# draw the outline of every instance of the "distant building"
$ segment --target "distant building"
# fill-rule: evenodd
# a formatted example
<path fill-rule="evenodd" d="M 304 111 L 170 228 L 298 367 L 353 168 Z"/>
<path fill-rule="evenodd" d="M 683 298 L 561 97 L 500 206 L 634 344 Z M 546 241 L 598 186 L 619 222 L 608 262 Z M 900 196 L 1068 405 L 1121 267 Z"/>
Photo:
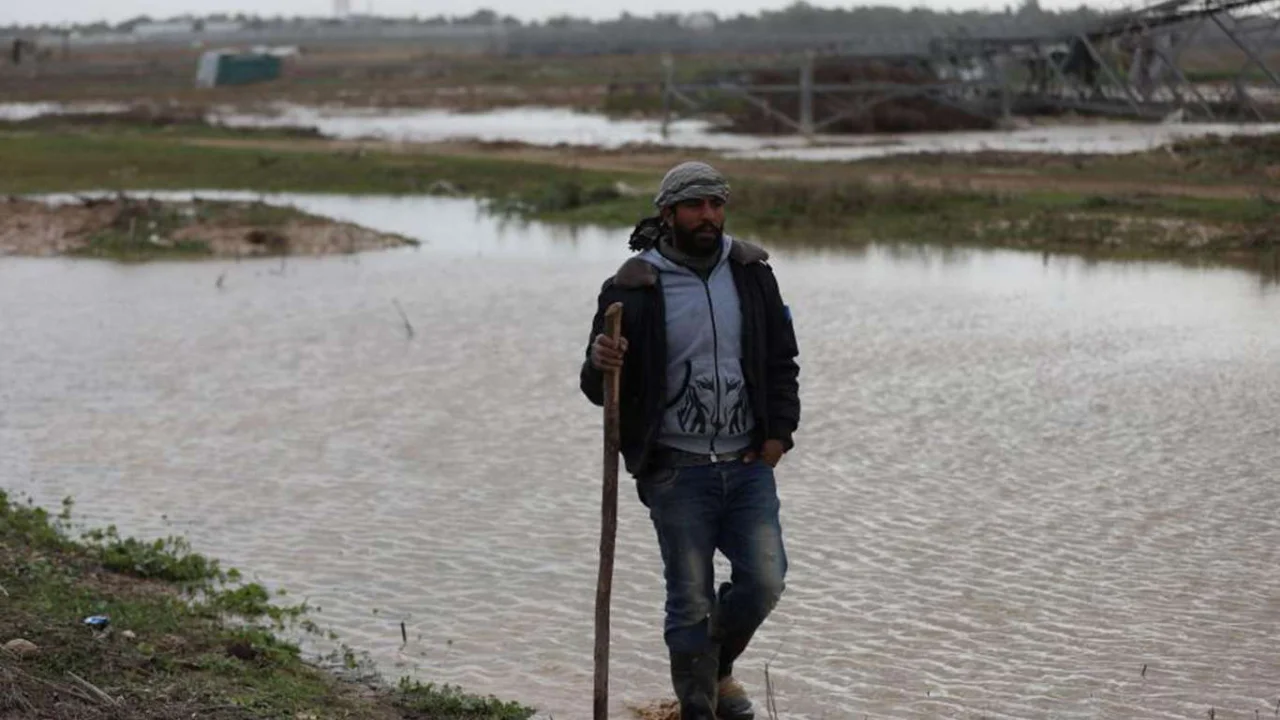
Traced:
<path fill-rule="evenodd" d="M 168 22 L 160 22 L 139 24 L 133 28 L 133 35 L 139 38 L 154 38 L 190 34 L 196 31 L 195 21 L 172 21 Z"/>
<path fill-rule="evenodd" d="M 207 21 L 202 23 L 198 30 L 206 34 L 227 34 L 239 32 L 245 28 L 243 23 L 231 21 Z"/>
<path fill-rule="evenodd" d="M 250 49 L 250 53 L 257 55 L 271 56 L 279 58 L 291 58 L 301 55 L 301 49 L 297 46 L 273 46 L 257 45 Z"/>

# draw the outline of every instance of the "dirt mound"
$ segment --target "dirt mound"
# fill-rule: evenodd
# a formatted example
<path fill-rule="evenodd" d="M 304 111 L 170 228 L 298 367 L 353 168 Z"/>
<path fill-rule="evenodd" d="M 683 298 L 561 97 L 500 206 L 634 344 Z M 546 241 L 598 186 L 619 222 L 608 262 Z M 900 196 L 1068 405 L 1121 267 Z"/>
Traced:
<path fill-rule="evenodd" d="M 866 92 L 814 93 L 813 114 L 816 122 L 865 106 L 861 111 L 821 128 L 821 132 L 836 134 L 860 134 L 880 132 L 910 132 L 991 129 L 994 125 L 992 120 L 925 97 L 915 96 L 886 98 L 886 89 L 868 88 Z M 867 58 L 823 58 L 814 66 L 814 85 L 843 85 L 867 83 L 919 86 L 935 84 L 942 81 L 924 65 L 907 61 Z M 777 118 L 750 104 L 744 104 L 729 113 L 732 131 L 756 134 L 792 133 L 793 129 Z M 751 85 L 799 85 L 799 71 L 791 68 L 766 68 L 747 72 L 741 79 Z M 798 90 L 768 93 L 769 105 L 791 118 L 799 118 L 800 94 Z"/>
<path fill-rule="evenodd" d="M 186 202 L 168 202 L 119 196 L 112 198 L 82 198 L 79 203 L 53 204 L 15 197 L 0 202 L 0 255 L 48 256 L 73 255 L 135 261 L 163 258 L 235 257 L 342 254 L 414 244 L 410 239 L 303 213 L 295 209 L 256 203 L 213 202 L 196 199 Z"/>

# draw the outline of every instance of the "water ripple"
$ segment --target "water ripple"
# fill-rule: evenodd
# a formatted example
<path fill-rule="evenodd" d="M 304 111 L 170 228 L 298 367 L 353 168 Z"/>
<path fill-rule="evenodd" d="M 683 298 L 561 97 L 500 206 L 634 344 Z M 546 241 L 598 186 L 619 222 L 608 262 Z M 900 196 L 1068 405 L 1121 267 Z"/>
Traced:
<path fill-rule="evenodd" d="M 1237 273 L 1059 262 L 1010 253 L 910 254 L 875 248 L 851 258 L 783 253 L 775 262 L 802 340 L 805 419 L 798 446 L 779 474 L 791 571 L 784 600 L 740 666 L 749 689 L 761 692 L 766 662 L 787 718 L 1124 718 L 1248 717 L 1275 709 L 1280 662 L 1270 641 L 1280 590 L 1280 502 L 1272 486 L 1280 460 L 1280 337 L 1273 328 L 1280 301 Z M 348 259 L 260 262 L 122 267 L 86 262 L 0 260 L 0 472 L 4 485 L 51 505 L 70 493 L 85 520 L 148 535 L 184 533 L 201 549 L 323 608 L 317 619 L 374 656 L 386 674 L 407 673 L 530 701 L 558 718 L 586 717 L 589 703 L 599 501 L 599 412 L 577 396 L 576 369 L 597 284 L 624 254 L 621 237 L 587 238 L 568 248 L 534 225 L 536 244 L 506 254 L 496 226 L 441 204 L 440 228 L 470 228 L 476 239 Z M 647 516 L 624 481 L 614 593 L 613 687 L 618 708 L 669 694 L 661 635 L 661 567 Z M 338 205 L 339 214 L 379 216 L 400 229 L 412 204 Z M 417 333 L 406 339 L 391 300 L 401 302 Z"/>

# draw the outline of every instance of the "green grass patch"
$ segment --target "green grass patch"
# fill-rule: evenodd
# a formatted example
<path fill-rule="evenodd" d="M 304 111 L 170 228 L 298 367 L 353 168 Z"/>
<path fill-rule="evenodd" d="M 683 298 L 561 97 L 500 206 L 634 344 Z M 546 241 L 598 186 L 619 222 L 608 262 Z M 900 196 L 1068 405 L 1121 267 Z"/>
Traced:
<path fill-rule="evenodd" d="M 1263 84 L 1270 83 L 1270 77 L 1255 65 L 1241 73 L 1236 69 L 1226 70 L 1188 70 L 1183 73 L 1190 83 L 1233 83 L 1238 79 L 1244 82 L 1259 83 Z"/>
<path fill-rule="evenodd" d="M 465 718 L 469 720 L 527 720 L 535 713 L 532 709 L 513 702 L 503 701 L 493 697 L 480 697 L 466 693 L 456 686 L 424 684 L 406 678 L 401 680 L 397 689 L 397 701 L 400 706 L 429 718 Z"/>
<path fill-rule="evenodd" d="M 0 193 L 33 193 L 108 190 L 211 189 L 382 194 L 413 194 L 456 191 L 484 197 L 533 196 L 560 182 L 578 177 L 588 184 L 611 184 L 618 174 L 486 158 L 364 152 L 207 147 L 178 142 L 156 135 L 61 135 L 0 133 L 0 165 L 7 171 L 0 174 Z"/>
<path fill-rule="evenodd" d="M 173 537 L 144 542 L 134 538 L 121 538 L 115 527 L 111 526 L 105 531 L 92 531 L 82 536 L 88 547 L 97 552 L 100 561 L 107 570 L 147 579 L 155 579 L 184 585 L 202 583 L 223 577 L 216 562 L 212 561 L 202 555 L 192 552 L 185 540 Z"/>
<path fill-rule="evenodd" d="M 271 205 L 259 202 L 247 204 L 225 203 L 202 203 L 197 213 L 197 217 L 200 221 L 221 220 L 233 221 L 237 224 L 260 228 L 269 227 L 280 227 L 291 221 L 300 219 L 307 216 L 294 208 Z"/>
<path fill-rule="evenodd" d="M 15 502 L 0 490 L 0 587 L 5 588 L 4 612 L 0 613 L 0 641 L 22 638 L 36 645 L 35 653 L 21 656 L 0 651 L 0 717 L 35 717 L 70 720 L 93 717 L 123 717 L 151 720 L 197 717 L 226 718 L 350 718 L 354 720 L 417 718 L 436 720 L 524 720 L 534 712 L 516 703 L 471 695 L 455 687 L 422 685 L 407 679 L 369 693 L 304 660 L 300 647 L 277 633 L 296 628 L 318 633 L 304 605 L 282 605 L 260 585 L 242 583 L 238 572 L 222 570 L 217 562 L 193 552 L 181 539 L 146 541 L 122 537 L 112 528 L 75 535 L 69 500 L 57 516 L 32 505 Z M 368 664 L 344 645 L 340 663 L 350 670 Z M 110 619 L 107 629 L 92 629 L 83 620 L 98 614 Z M 111 707 L 75 678 L 85 680 L 111 697 Z"/>
<path fill-rule="evenodd" d="M 115 230 L 109 230 L 95 234 L 86 245 L 69 253 L 76 256 L 108 259 L 123 262 L 141 262 L 162 259 L 188 259 L 209 256 L 213 254 L 208 244 L 200 241 L 174 241 L 169 244 L 161 245 L 147 237 Z"/>
<path fill-rule="evenodd" d="M 188 240 L 169 240 L 173 233 L 188 224 L 190 220 L 172 207 L 152 202 L 125 202 L 108 227 L 91 236 L 88 243 L 71 254 L 80 256 L 111 259 L 125 262 L 169 258 L 182 259 L 209 255 L 213 252 L 206 243 Z"/>
<path fill-rule="evenodd" d="M 197 107 L 175 110 L 135 107 L 120 113 L 84 113 L 43 115 L 18 121 L 0 121 L 0 131 L 34 133 L 142 135 L 180 135 L 184 137 L 281 139 L 290 138 L 320 138 L 317 128 L 303 126 L 270 128 L 234 127 L 207 122 L 205 108 Z"/>
<path fill-rule="evenodd" d="M 1263 187 L 1276 185 L 1275 168 L 1280 167 L 1280 133 L 1270 135 L 1195 138 L 1176 142 L 1165 147 L 1145 152 L 1091 155 L 1047 153 L 1043 154 L 990 151 L 967 154 L 939 154 L 901 155 L 870 159 L 858 163 L 863 168 L 884 171 L 928 172 L 936 177 L 955 176 L 958 180 L 985 172 L 1008 173 L 1025 173 L 1031 176 L 1063 177 L 1083 180 L 1144 182 L 1166 184 L 1217 186 L 1231 184 L 1251 184 Z"/>

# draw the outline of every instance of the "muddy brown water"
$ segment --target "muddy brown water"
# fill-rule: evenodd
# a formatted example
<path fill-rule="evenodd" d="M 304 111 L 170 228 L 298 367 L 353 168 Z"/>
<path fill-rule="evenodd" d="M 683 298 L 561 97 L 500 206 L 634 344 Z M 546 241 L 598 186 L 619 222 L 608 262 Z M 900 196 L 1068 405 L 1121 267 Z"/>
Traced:
<path fill-rule="evenodd" d="M 787 594 L 740 667 L 748 688 L 760 692 L 767 662 L 786 718 L 1176 718 L 1269 716 L 1277 705 L 1280 665 L 1273 634 L 1280 615 L 1280 497 L 1275 488 L 1280 465 L 1280 292 L 1245 272 L 1043 258 L 1032 254 L 875 246 L 859 252 L 778 251 L 774 264 L 794 313 L 801 344 L 805 417 L 797 449 L 778 471 L 791 569 Z M 148 536 L 182 533 L 199 549 L 322 608 L 316 619 L 371 655 L 389 678 L 406 674 L 526 701 L 557 718 L 588 718 L 599 501 L 599 413 L 576 392 L 576 373 L 598 284 L 625 256 L 625 232 L 502 223 L 462 199 L 290 197 L 305 209 L 420 238 L 424 247 L 322 259 L 122 265 L 66 259 L 0 259 L 0 485 L 49 506 L 74 495 L 79 521 Z M 616 708 L 666 697 L 659 558 L 647 516 L 624 479 L 614 597 L 613 688 Z M 414 326 L 408 338 L 396 301 Z"/>

